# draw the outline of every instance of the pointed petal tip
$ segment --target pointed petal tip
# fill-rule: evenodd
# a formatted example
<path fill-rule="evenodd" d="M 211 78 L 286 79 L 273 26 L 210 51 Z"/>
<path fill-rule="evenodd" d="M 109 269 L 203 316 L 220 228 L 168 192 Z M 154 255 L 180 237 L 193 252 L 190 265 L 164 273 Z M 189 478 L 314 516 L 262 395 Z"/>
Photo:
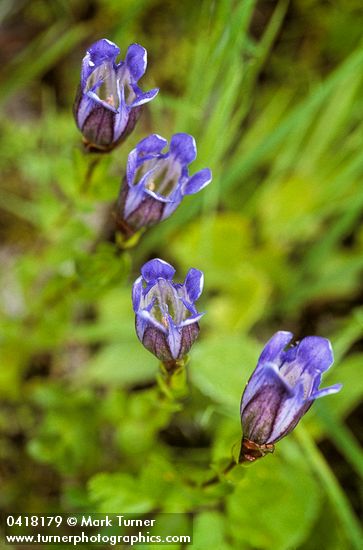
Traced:
<path fill-rule="evenodd" d="M 309 397 L 308 401 L 314 401 L 314 400 L 325 396 L 330 395 L 337 393 L 342 389 L 343 385 L 339 383 L 329 387 L 319 390 L 314 393 Z"/>

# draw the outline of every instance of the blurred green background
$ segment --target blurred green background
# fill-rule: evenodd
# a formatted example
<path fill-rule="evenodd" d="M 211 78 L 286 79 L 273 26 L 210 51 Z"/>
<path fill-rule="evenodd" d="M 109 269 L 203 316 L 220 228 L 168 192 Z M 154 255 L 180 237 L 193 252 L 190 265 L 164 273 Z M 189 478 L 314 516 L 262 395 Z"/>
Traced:
<path fill-rule="evenodd" d="M 362 548 L 362 531 L 358 520 L 363 504 L 362 400 L 363 388 L 363 233 L 361 223 L 363 212 L 363 8 L 361 0 L 202 1 L 132 0 L 2 0 L 0 7 L 0 98 L 1 240 L 0 311 L 2 317 L 0 387 L 0 507 L 3 512 L 191 512 L 194 516 L 194 547 L 198 549 L 302 550 Z M 343 382 L 343 392 L 317 402 L 293 434 L 277 445 L 276 453 L 249 467 L 237 467 L 222 483 L 206 488 L 194 486 L 222 470 L 240 439 L 239 400 L 266 339 L 281 329 L 293 331 L 297 338 L 313 334 L 331 338 L 336 360 L 324 383 Z M 190 396 L 181 406 L 161 398 L 154 384 L 158 363 L 135 338 L 130 286 L 145 261 L 158 255 L 176 266 L 180 282 L 191 266 L 205 271 L 205 289 L 198 308 L 205 312 L 199 339 L 192 350 L 189 368 Z M 199 150 L 192 172 L 209 165 L 214 174 L 213 184 L 194 197 L 187 197 L 172 218 L 147 232 L 134 250 L 119 255 L 104 229 L 112 226 L 111 206 L 116 199 L 128 153 L 139 140 L 154 131 L 168 139 L 175 131 L 194 134 Z M 88 185 L 84 184 L 92 157 L 84 154 L 71 111 L 83 56 L 90 43 L 104 36 L 115 41 L 124 55 L 129 44 L 136 41 L 148 49 L 149 66 L 141 88 L 161 87 L 159 95 L 145 110 L 135 131 L 121 147 L 101 158 Z"/>

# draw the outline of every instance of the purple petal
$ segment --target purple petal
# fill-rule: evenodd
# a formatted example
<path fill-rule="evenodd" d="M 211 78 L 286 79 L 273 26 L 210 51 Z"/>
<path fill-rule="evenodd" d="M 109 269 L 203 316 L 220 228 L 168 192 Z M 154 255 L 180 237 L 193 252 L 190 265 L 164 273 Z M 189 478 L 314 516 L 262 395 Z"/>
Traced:
<path fill-rule="evenodd" d="M 273 444 L 291 432 L 308 409 L 310 405 L 304 401 L 304 388 L 302 383 L 295 388 L 294 396 L 282 402 L 274 419 L 272 431 L 267 439 L 266 443 Z"/>
<path fill-rule="evenodd" d="M 242 398 L 241 411 L 241 418 L 243 433 L 244 437 L 258 444 L 265 444 L 268 440 L 274 428 L 274 422 L 279 410 L 286 401 L 290 401 L 293 393 L 287 391 L 286 386 L 283 381 L 279 376 L 278 371 L 273 368 L 268 367 L 261 370 L 259 374 L 260 383 L 255 386 L 252 392 L 247 391 L 252 380 L 249 382 Z"/>
<path fill-rule="evenodd" d="M 139 309 L 140 305 L 141 298 L 143 286 L 142 283 L 142 276 L 141 276 L 134 282 L 132 290 L 132 300 L 134 312 L 137 313 Z"/>
<path fill-rule="evenodd" d="M 146 70 L 147 64 L 147 52 L 145 48 L 138 44 L 131 44 L 128 48 L 126 56 L 125 61 L 130 73 L 136 83 L 142 76 L 143 76 Z"/>
<path fill-rule="evenodd" d="M 182 327 L 181 338 L 181 345 L 179 355 L 179 357 L 183 357 L 187 353 L 188 353 L 193 344 L 197 338 L 199 334 L 199 326 L 197 322 L 195 322 L 192 324 L 186 325 Z"/>
<path fill-rule="evenodd" d="M 159 278 L 163 278 L 167 280 L 172 280 L 175 273 L 175 269 L 168 263 L 162 260 L 157 258 L 149 261 L 141 268 L 141 272 L 143 277 L 145 281 L 149 283 L 155 281 Z"/>
<path fill-rule="evenodd" d="M 182 164 L 188 164 L 195 160 L 197 154 L 196 145 L 194 138 L 190 135 L 185 133 L 177 133 L 172 136 L 170 144 L 170 153 Z"/>
<path fill-rule="evenodd" d="M 86 52 L 90 54 L 90 59 L 95 65 L 95 66 L 99 65 L 105 61 L 111 61 L 115 59 L 119 54 L 120 50 L 116 44 L 107 39 L 100 39 L 100 40 L 92 44 L 88 51 Z"/>
<path fill-rule="evenodd" d="M 258 362 L 258 366 L 262 365 L 267 362 L 270 363 L 280 364 L 282 356 L 284 352 L 284 348 L 290 343 L 293 337 L 292 333 L 285 331 L 279 331 L 275 333 L 265 346 L 259 358 Z"/>
<path fill-rule="evenodd" d="M 184 187 L 183 194 L 189 195 L 196 193 L 205 187 L 211 182 L 212 178 L 212 174 L 210 169 L 206 168 L 196 173 L 189 179 Z"/>
<path fill-rule="evenodd" d="M 83 58 L 82 65 L 81 80 L 82 88 L 84 88 L 87 80 L 91 73 L 101 64 L 106 61 L 114 62 L 120 51 L 117 45 L 110 41 L 106 39 L 102 39 L 92 44 L 88 50 L 85 57 Z"/>
<path fill-rule="evenodd" d="M 147 308 L 141 310 L 141 311 L 137 312 L 137 317 L 142 321 L 149 325 L 151 325 L 160 332 L 165 334 L 169 333 L 166 327 L 160 323 L 151 315 L 149 311 L 150 307 Z"/>
<path fill-rule="evenodd" d="M 168 342 L 167 335 L 151 325 L 147 325 L 144 330 L 143 335 L 141 340 L 146 349 L 147 349 L 157 357 L 161 361 L 168 361 L 172 360 Z"/>
<path fill-rule="evenodd" d="M 91 112 L 96 106 L 94 100 L 87 95 L 82 93 L 80 97 L 80 100 L 75 103 L 74 109 L 74 113 L 78 128 L 82 131 L 84 124 Z"/>
<path fill-rule="evenodd" d="M 94 108 L 90 112 L 84 122 L 82 129 L 83 136 L 91 143 L 103 146 L 109 146 L 114 141 L 114 135 L 115 113 L 105 108 L 100 104 L 95 104 Z"/>
<path fill-rule="evenodd" d="M 339 392 L 342 389 L 343 385 L 341 384 L 335 384 L 335 385 L 325 388 L 324 388 L 313 393 L 309 398 L 309 400 L 314 400 L 321 397 Z"/>
<path fill-rule="evenodd" d="M 132 102 L 131 107 L 133 108 L 144 104 L 151 101 L 158 94 L 159 90 L 158 87 L 147 92 L 137 94 L 136 99 Z"/>
<path fill-rule="evenodd" d="M 125 220 L 130 227 L 135 231 L 143 227 L 147 227 L 156 224 L 162 220 L 165 203 L 164 203 L 145 193 L 142 188 L 135 186 L 135 189 L 130 187 L 125 204 L 125 208 L 124 212 Z"/>
<path fill-rule="evenodd" d="M 185 288 L 190 301 L 192 303 L 196 301 L 202 293 L 204 281 L 204 274 L 199 269 L 191 268 L 188 272 L 184 284 Z"/>
<path fill-rule="evenodd" d="M 176 209 L 179 205 L 182 200 L 182 196 L 178 189 L 176 189 L 172 196 L 172 200 L 166 204 L 164 209 L 163 211 L 162 220 L 164 220 L 168 218 Z"/>
<path fill-rule="evenodd" d="M 334 360 L 332 348 L 329 340 L 328 339 L 316 336 L 310 336 L 304 338 L 299 344 L 297 348 L 296 362 L 300 362 L 303 371 L 307 370 L 310 374 L 327 371 L 332 364 Z"/>
<path fill-rule="evenodd" d="M 186 327 L 198 322 L 205 314 L 205 312 L 201 312 L 203 313 L 197 313 L 193 316 L 181 322 L 178 326 L 181 327 Z"/>
<path fill-rule="evenodd" d="M 264 363 L 263 368 L 256 368 L 249 380 L 242 395 L 241 406 L 241 414 L 243 414 L 244 409 L 248 406 L 250 402 L 254 400 L 256 395 L 263 391 L 264 387 L 275 387 L 277 392 L 279 394 L 283 391 L 286 398 L 293 396 L 293 391 L 289 384 L 288 385 L 282 376 L 281 376 L 277 365 L 273 363 Z"/>
<path fill-rule="evenodd" d="M 138 153 L 137 148 L 135 148 L 129 153 L 127 162 L 126 173 L 126 177 L 128 184 L 131 188 L 133 187 L 133 183 L 135 172 L 137 167 Z"/>
<path fill-rule="evenodd" d="M 146 185 L 149 179 L 153 179 L 152 178 L 153 171 L 150 171 L 150 173 L 148 173 L 142 178 L 141 182 L 144 189 L 144 193 L 150 196 L 155 200 L 164 203 L 168 204 L 169 203 L 173 203 L 172 199 L 164 196 L 148 188 Z"/>
<path fill-rule="evenodd" d="M 124 96 L 124 89 L 122 89 L 121 94 L 120 100 L 120 104 L 116 117 L 115 115 L 114 136 L 114 140 L 116 141 L 120 138 L 124 131 L 127 126 L 129 120 L 130 108 L 126 104 Z"/>
<path fill-rule="evenodd" d="M 168 315 L 169 325 L 169 330 L 167 338 L 168 343 L 171 354 L 173 359 L 178 359 L 180 354 L 182 339 L 182 331 L 177 328 L 172 319 L 170 315 Z"/>
<path fill-rule="evenodd" d="M 147 137 L 143 139 L 136 145 L 136 149 L 138 153 L 151 154 L 157 154 L 161 153 L 162 149 L 168 144 L 167 140 L 157 134 L 152 134 Z"/>

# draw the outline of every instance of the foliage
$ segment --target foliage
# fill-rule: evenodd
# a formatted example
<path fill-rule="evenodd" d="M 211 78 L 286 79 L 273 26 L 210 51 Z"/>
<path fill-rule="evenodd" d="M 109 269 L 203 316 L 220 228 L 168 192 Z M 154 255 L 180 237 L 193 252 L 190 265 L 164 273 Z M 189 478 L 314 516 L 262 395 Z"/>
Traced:
<path fill-rule="evenodd" d="M 2 319 L 0 389 L 1 508 L 6 512 L 16 509 L 25 511 L 186 512 L 194 513 L 194 547 L 228 549 L 361 548 L 361 532 L 356 515 L 361 511 L 362 453 L 359 442 L 359 405 L 362 399 L 362 300 L 363 234 L 359 224 L 363 210 L 362 96 L 363 86 L 362 5 L 357 0 L 329 3 L 317 0 L 170 2 L 166 0 L 105 0 L 5 3 L 0 13 L 5 30 L 20 38 L 16 43 L 6 42 L 2 55 L 5 67 L 0 87 L 2 245 L 0 307 Z M 239 399 L 264 342 L 278 329 L 292 330 L 300 338 L 311 333 L 331 338 L 337 361 L 326 383 L 343 382 L 343 391 L 314 406 L 295 434 L 279 444 L 274 454 L 249 467 L 237 467 L 214 486 L 202 488 L 200 484 L 222 471 L 240 437 Z M 158 362 L 140 345 L 135 334 L 129 289 L 143 262 L 157 255 L 176 266 L 179 280 L 191 266 L 205 271 L 205 290 L 199 309 L 206 311 L 188 366 L 190 395 L 181 405 L 161 396 L 155 384 Z M 129 43 L 137 41 L 148 49 L 149 65 L 144 87 L 162 89 L 126 142 L 109 155 L 102 156 L 90 177 L 91 155 L 84 154 L 71 112 L 83 52 L 92 41 L 105 36 L 120 44 L 123 54 Z M 134 248 L 120 252 L 113 239 L 112 207 L 118 192 L 128 153 L 142 137 L 154 131 L 168 138 L 177 131 L 194 134 L 199 150 L 192 172 L 209 165 L 214 177 L 212 184 L 195 197 L 187 197 L 172 218 L 146 232 Z"/>

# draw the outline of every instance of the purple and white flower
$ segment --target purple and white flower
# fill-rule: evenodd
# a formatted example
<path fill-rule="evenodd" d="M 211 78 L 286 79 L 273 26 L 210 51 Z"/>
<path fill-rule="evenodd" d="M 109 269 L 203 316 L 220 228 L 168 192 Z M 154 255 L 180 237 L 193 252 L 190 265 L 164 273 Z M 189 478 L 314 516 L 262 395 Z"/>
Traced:
<path fill-rule="evenodd" d="M 116 59 L 120 52 L 118 46 L 106 39 L 101 39 L 93 44 L 86 53 L 82 63 L 81 80 L 74 106 L 74 116 L 78 127 L 83 135 L 86 146 L 91 150 L 108 151 L 129 134 L 133 130 L 142 109 L 142 105 L 152 100 L 159 93 L 157 88 L 144 93 L 137 85 L 139 79 L 144 75 L 147 64 L 147 52 L 143 47 L 137 44 L 130 45 L 127 51 L 125 60 L 117 63 Z"/>
<path fill-rule="evenodd" d="M 141 270 L 141 275 L 134 283 L 132 293 L 133 306 L 136 316 L 136 330 L 138 338 L 144 346 L 168 367 L 183 359 L 200 333 L 198 322 L 203 315 L 196 310 L 194 303 L 202 293 L 203 285 L 203 272 L 193 268 L 188 271 L 185 282 L 181 284 L 172 282 L 175 270 L 170 264 L 160 259 L 153 259 L 144 264 Z"/>
<path fill-rule="evenodd" d="M 118 227 L 127 235 L 131 235 L 140 228 L 153 225 L 169 217 L 179 205 L 185 195 L 195 194 L 209 184 L 212 178 L 211 171 L 207 168 L 200 170 L 192 176 L 189 175 L 188 165 L 195 160 L 197 153 L 195 140 L 190 134 L 178 133 L 172 136 L 170 143 L 169 151 L 164 153 L 161 151 L 167 146 L 167 140 L 156 134 L 152 134 L 139 142 L 129 155 L 126 174 L 120 193 L 117 208 L 116 218 Z"/>
<path fill-rule="evenodd" d="M 324 338 L 315 336 L 304 337 L 297 345 L 290 346 L 294 334 L 280 330 L 269 341 L 263 350 L 256 367 L 247 384 L 242 397 L 241 406 L 241 418 L 243 433 L 242 447 L 240 460 L 254 460 L 268 452 L 272 452 L 274 444 L 291 432 L 316 399 L 337 392 L 342 388 L 340 383 L 324 389 L 319 389 L 322 373 L 330 368 L 334 360 L 330 341 Z"/>

